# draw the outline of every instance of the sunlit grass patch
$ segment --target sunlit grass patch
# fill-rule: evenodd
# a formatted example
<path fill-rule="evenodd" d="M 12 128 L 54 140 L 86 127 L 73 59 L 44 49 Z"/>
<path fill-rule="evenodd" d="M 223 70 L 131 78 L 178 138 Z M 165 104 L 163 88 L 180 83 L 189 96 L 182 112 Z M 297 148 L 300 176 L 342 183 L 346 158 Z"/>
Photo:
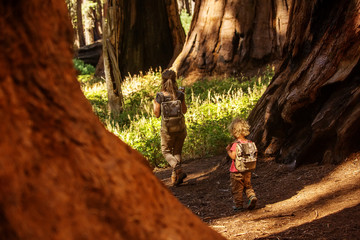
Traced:
<path fill-rule="evenodd" d="M 186 35 L 188 34 L 190 28 L 192 17 L 192 16 L 188 14 L 185 10 L 182 10 L 180 14 L 180 19 Z"/>

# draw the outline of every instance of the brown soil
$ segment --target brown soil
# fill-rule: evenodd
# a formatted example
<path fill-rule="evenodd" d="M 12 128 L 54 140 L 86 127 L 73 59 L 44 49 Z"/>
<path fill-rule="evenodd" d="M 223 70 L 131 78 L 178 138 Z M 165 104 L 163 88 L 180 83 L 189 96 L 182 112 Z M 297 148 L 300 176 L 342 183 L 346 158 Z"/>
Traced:
<path fill-rule="evenodd" d="M 182 166 L 189 176 L 180 187 L 172 187 L 170 183 L 171 169 L 155 169 L 155 174 L 184 205 L 211 227 L 229 239 L 335 239 L 360 239 L 360 152 L 349 158 L 340 165 L 319 165 L 315 164 L 303 166 L 294 169 L 286 165 L 281 165 L 267 159 L 259 159 L 257 170 L 253 173 L 252 184 L 259 200 L 256 208 L 252 211 L 234 212 L 232 208 L 232 199 L 229 187 L 229 174 L 228 170 L 230 162 L 223 157 L 216 157 L 185 162 Z"/>

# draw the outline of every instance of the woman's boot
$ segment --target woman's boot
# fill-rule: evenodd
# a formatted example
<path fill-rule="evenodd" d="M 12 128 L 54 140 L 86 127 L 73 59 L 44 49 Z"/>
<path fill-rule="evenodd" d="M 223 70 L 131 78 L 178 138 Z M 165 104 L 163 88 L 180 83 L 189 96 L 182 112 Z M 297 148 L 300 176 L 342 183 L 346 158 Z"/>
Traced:
<path fill-rule="evenodd" d="M 181 170 L 183 169 L 176 169 L 175 172 L 174 177 L 173 179 L 173 174 L 172 176 L 172 180 L 174 179 L 173 183 L 173 186 L 177 186 L 180 185 L 187 176 L 188 175 Z"/>

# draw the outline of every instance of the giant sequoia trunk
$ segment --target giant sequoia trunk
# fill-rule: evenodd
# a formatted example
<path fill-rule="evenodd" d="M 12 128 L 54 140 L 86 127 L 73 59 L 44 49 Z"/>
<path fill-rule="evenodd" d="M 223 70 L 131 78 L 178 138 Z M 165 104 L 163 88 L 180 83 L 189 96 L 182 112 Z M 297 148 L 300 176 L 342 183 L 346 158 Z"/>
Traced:
<path fill-rule="evenodd" d="M 328 1 L 309 1 L 295 0 L 291 9 L 289 26 L 286 45 L 286 55 L 281 67 L 277 72 L 265 93 L 251 113 L 249 119 L 253 126 L 253 132 L 251 136 L 266 155 L 275 155 L 278 161 L 286 163 L 295 161 L 299 164 L 309 162 L 340 162 L 351 153 L 360 150 L 360 65 L 359 61 L 360 53 L 360 0 Z"/>
<path fill-rule="evenodd" d="M 109 5 L 114 23 L 111 27 L 114 31 L 116 41 L 111 42 L 119 55 L 119 68 L 122 75 L 136 74 L 140 71 L 146 71 L 150 68 L 156 68 L 160 66 L 165 69 L 169 64 L 180 52 L 185 39 L 185 33 L 181 25 L 176 0 L 148 0 L 144 1 L 140 0 L 129 1 L 125 0 L 110 0 Z"/>
<path fill-rule="evenodd" d="M 73 39 L 64 1 L 18 0 L 16 1 L 0 1 L 0 52 L 0 130 L 2 137 L 0 144 L 0 239 L 14 240 L 19 239 L 112 239 L 223 239 L 220 235 L 209 228 L 179 202 L 153 174 L 143 157 L 106 130 L 92 112 L 91 106 L 82 93 L 73 68 L 71 47 Z"/>
<path fill-rule="evenodd" d="M 198 0 L 195 5 L 195 10 L 192 22 L 185 45 L 181 53 L 173 64 L 173 68 L 178 72 L 178 75 L 188 76 L 198 76 L 227 73 L 232 75 L 236 74 L 253 65 L 265 64 L 272 60 L 276 59 L 282 54 L 282 50 L 285 40 L 288 18 L 289 0 L 270 0 L 266 1 L 240 0 Z"/>

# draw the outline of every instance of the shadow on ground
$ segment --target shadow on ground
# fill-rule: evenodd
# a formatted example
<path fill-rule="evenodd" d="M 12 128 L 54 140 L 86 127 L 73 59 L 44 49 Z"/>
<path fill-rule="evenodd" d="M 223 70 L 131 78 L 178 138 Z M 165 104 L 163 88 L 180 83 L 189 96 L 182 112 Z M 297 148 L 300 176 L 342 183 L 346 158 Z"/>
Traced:
<path fill-rule="evenodd" d="M 166 169 L 156 170 L 155 174 L 183 204 L 204 221 L 208 223 L 215 219 L 232 216 L 239 214 L 232 210 L 232 198 L 230 190 L 229 171 L 230 163 L 223 155 L 211 158 L 194 160 L 183 163 L 183 169 L 189 175 L 184 184 L 178 187 L 172 187 L 170 181 L 171 169 Z M 256 171 L 253 173 L 252 182 L 253 187 L 259 199 L 256 209 L 264 208 L 267 205 L 282 201 L 290 198 L 307 185 L 313 184 L 319 181 L 335 168 L 331 165 L 324 166 L 310 165 L 302 167 L 293 171 L 284 165 L 278 164 L 272 161 L 266 161 L 259 159 Z M 246 206 L 246 198 L 244 195 L 244 206 Z"/>
<path fill-rule="evenodd" d="M 360 203 L 359 205 L 349 208 L 347 208 L 339 212 L 330 215 L 312 222 L 288 229 L 288 230 L 275 234 L 262 238 L 255 238 L 261 240 L 274 240 L 297 239 L 324 239 L 328 240 L 349 239 L 355 240 L 356 239 L 360 239 L 359 231 L 360 229 L 360 219 L 354 219 L 347 217 L 356 215 L 360 217 Z M 348 221 L 342 221 L 341 226 L 338 225 L 339 219 L 348 219 Z M 339 227 L 341 228 L 342 238 L 339 238 Z"/>

